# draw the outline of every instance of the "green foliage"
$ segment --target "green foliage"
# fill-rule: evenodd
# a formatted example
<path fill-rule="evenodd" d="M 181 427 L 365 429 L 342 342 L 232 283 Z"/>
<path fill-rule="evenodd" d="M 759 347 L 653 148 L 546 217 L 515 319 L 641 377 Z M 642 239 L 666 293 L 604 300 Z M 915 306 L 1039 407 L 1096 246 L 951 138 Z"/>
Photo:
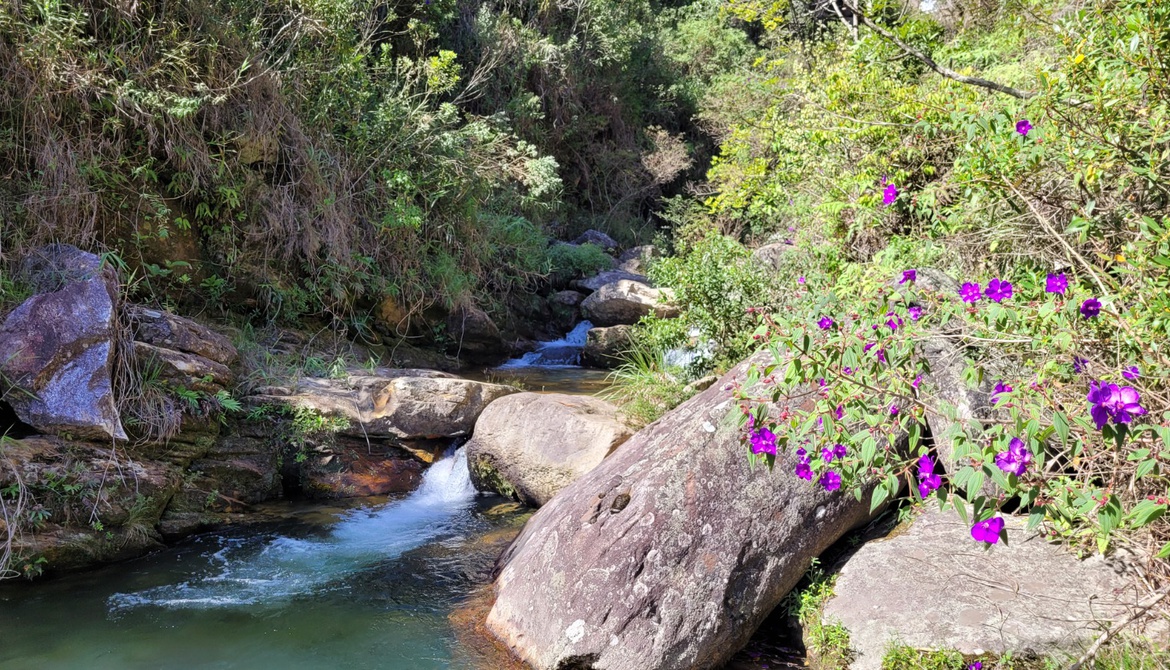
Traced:
<path fill-rule="evenodd" d="M 605 398 L 620 406 L 623 412 L 632 423 L 641 426 L 649 424 L 693 395 L 682 379 L 682 370 L 672 370 L 667 366 L 662 349 L 651 349 L 644 345 L 637 345 L 625 355 L 625 362 L 610 374 L 609 380 L 611 384 L 604 394 Z"/>
<path fill-rule="evenodd" d="M 578 277 L 589 277 L 602 270 L 612 268 L 613 259 L 596 245 L 589 243 L 580 245 L 556 244 L 548 249 L 547 255 L 551 276 L 555 282 L 563 282 Z"/>
<path fill-rule="evenodd" d="M 795 616 L 800 622 L 808 655 L 809 667 L 815 670 L 831 670 L 848 666 L 852 658 L 848 631 L 841 624 L 825 621 L 824 608 L 832 597 L 836 575 L 827 575 L 814 559 L 814 563 L 803 577 L 800 585 L 786 596 L 785 603 L 791 616 Z"/>
<path fill-rule="evenodd" d="M 725 360 L 739 360 L 753 348 L 752 329 L 756 321 L 752 310 L 771 303 L 771 288 L 767 274 L 747 249 L 731 238 L 712 233 L 700 240 L 683 255 L 660 260 L 651 266 L 650 277 L 656 284 L 674 289 L 676 303 L 683 309 L 682 321 L 699 329 L 704 337 L 714 341 L 718 356 Z"/>

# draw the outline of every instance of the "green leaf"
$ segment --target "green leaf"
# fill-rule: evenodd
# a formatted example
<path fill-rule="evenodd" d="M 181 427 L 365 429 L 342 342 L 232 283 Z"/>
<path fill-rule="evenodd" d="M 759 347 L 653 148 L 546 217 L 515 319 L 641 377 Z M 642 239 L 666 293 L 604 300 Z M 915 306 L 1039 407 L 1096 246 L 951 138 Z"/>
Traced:
<path fill-rule="evenodd" d="M 1154 469 L 1157 464 L 1156 459 L 1150 459 L 1140 463 L 1135 473 L 1135 478 L 1140 479 L 1146 476 Z"/>
<path fill-rule="evenodd" d="M 1068 438 L 1070 433 L 1070 429 L 1067 418 L 1063 412 L 1055 412 L 1052 417 L 1053 421 L 1053 426 L 1057 434 L 1060 436 L 1062 444 L 1067 443 Z"/>
<path fill-rule="evenodd" d="M 871 514 L 882 505 L 889 496 L 889 494 L 885 482 L 882 482 L 874 489 L 871 500 L 870 512 Z"/>
<path fill-rule="evenodd" d="M 972 526 L 966 507 L 966 506 L 963 500 L 956 496 L 952 498 L 954 506 L 956 512 L 966 526 Z"/>
<path fill-rule="evenodd" d="M 1142 500 L 1135 506 L 1126 517 L 1126 521 L 1129 526 L 1136 529 L 1143 527 L 1163 516 L 1167 510 L 1167 506 L 1150 500 Z"/>
<path fill-rule="evenodd" d="M 1170 543 L 1168 543 L 1162 547 L 1156 555 L 1156 559 L 1163 559 L 1170 558 Z"/>
<path fill-rule="evenodd" d="M 1029 516 L 1027 526 L 1027 531 L 1034 531 L 1043 521 L 1045 517 L 1045 513 L 1043 509 L 1032 512 Z"/>

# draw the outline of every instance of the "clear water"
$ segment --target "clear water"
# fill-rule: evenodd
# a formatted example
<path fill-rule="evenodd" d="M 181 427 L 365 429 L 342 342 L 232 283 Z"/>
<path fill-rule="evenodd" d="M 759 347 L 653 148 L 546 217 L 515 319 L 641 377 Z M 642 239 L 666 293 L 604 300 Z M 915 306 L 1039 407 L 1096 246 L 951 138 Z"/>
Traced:
<path fill-rule="evenodd" d="M 299 509 L 303 514 L 278 524 L 205 535 L 139 560 L 31 585 L 9 585 L 0 590 L 0 669 L 261 668 L 374 668 L 387 669 L 470 668 L 479 665 L 458 644 L 448 616 L 479 585 L 487 582 L 492 563 L 517 527 L 518 516 L 488 514 L 503 498 L 477 496 L 469 481 L 465 456 L 460 452 L 431 466 L 421 487 L 407 497 L 381 505 L 345 510 Z"/>

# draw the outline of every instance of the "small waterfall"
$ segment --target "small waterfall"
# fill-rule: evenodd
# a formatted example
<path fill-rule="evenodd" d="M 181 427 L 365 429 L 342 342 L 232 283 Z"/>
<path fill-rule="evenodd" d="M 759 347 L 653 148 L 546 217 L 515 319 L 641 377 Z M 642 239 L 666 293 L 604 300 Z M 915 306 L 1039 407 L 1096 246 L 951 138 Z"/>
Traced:
<path fill-rule="evenodd" d="M 421 486 L 409 496 L 378 508 L 354 510 L 333 526 L 325 538 L 302 539 L 280 536 L 242 539 L 222 538 L 219 550 L 209 554 L 209 571 L 179 583 L 159 586 L 132 593 L 116 593 L 107 600 L 111 612 L 144 606 L 205 609 L 282 603 L 294 597 L 314 592 L 362 569 L 396 557 L 441 536 L 456 532 L 470 518 L 467 513 L 477 494 L 471 482 L 465 452 L 462 448 L 426 470 Z"/>
<path fill-rule="evenodd" d="M 667 366 L 687 369 L 697 361 L 710 358 L 713 354 L 713 343 L 709 340 L 704 340 L 702 331 L 696 327 L 692 327 L 688 332 L 688 341 L 686 345 L 670 349 L 664 354 L 664 362 Z"/>
<path fill-rule="evenodd" d="M 594 327 L 590 321 L 582 321 L 561 339 L 540 343 L 537 349 L 524 355 L 519 358 L 510 360 L 500 366 L 500 369 L 535 367 L 574 367 L 579 365 L 581 352 L 585 345 L 588 331 Z"/>

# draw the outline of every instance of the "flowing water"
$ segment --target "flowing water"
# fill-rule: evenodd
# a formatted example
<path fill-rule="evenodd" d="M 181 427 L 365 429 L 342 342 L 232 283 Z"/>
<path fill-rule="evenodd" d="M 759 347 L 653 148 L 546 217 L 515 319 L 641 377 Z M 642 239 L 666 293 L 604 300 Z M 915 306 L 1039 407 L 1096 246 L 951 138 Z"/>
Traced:
<path fill-rule="evenodd" d="M 588 331 L 594 326 L 588 321 L 582 321 L 561 339 L 539 343 L 536 349 L 518 358 L 510 360 L 483 375 L 486 380 L 517 384 L 528 391 L 556 393 L 595 394 L 609 388 L 608 371 L 580 367 L 581 354 L 586 342 Z"/>
<path fill-rule="evenodd" d="M 484 540 L 503 527 L 515 530 L 516 516 L 488 514 L 503 498 L 477 496 L 470 483 L 462 450 L 430 467 L 420 488 L 407 497 L 378 506 L 343 510 L 289 505 L 293 518 L 275 525 L 243 527 L 201 536 L 143 559 L 29 586 L 17 584 L 0 589 L 0 669 L 256 668 L 355 668 L 410 669 L 473 667 L 471 659 L 461 658 L 448 614 L 478 585 L 486 582 L 491 565 L 503 546 Z"/>

